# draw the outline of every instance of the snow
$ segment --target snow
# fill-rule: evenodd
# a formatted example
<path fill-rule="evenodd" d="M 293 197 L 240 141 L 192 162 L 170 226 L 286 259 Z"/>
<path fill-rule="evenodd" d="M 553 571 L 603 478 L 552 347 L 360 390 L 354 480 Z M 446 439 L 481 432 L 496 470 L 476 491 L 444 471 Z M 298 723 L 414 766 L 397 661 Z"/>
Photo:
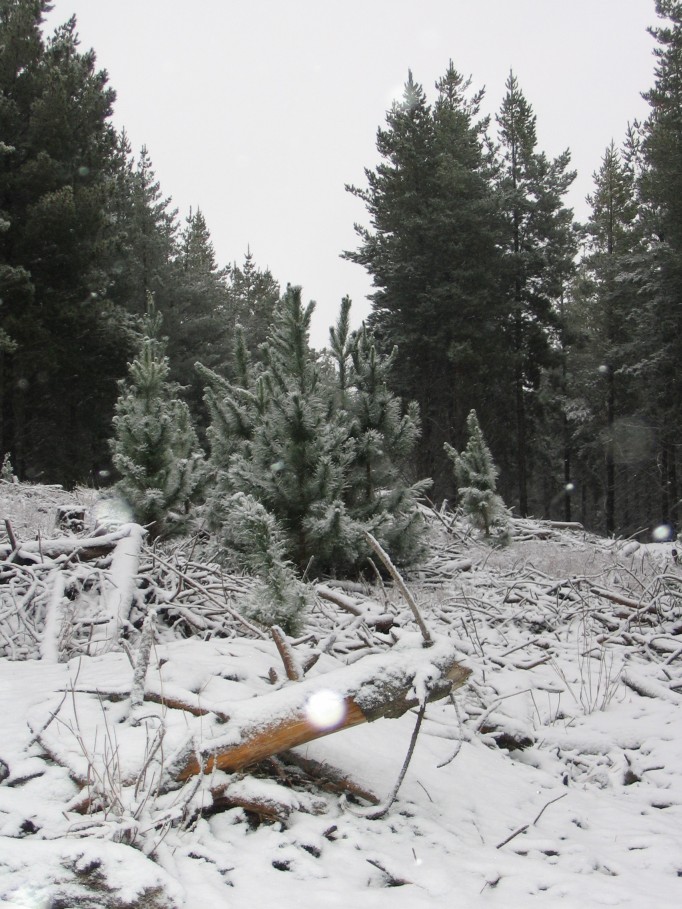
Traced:
<path fill-rule="evenodd" d="M 61 662 L 49 647 L 36 651 L 43 659 L 0 660 L 0 756 L 11 772 L 0 786 L 0 904 L 15 907 L 85 906 L 243 909 L 275 902 L 282 909 L 302 906 L 416 909 L 533 905 L 678 907 L 682 898 L 682 722 L 682 574 L 662 542 L 630 548 L 530 521 L 516 525 L 518 540 L 505 550 L 492 550 L 466 532 L 434 525 L 431 559 L 406 578 L 437 644 L 425 650 L 408 608 L 392 591 L 367 593 L 396 622 L 392 635 L 360 632 L 353 618 L 325 604 L 311 614 L 305 633 L 318 636 L 295 647 L 300 658 L 335 635 L 363 646 L 344 653 L 329 646 L 301 682 L 271 681 L 270 668 L 282 666 L 273 641 L 240 637 L 161 639 L 152 649 L 146 690 L 212 712 L 196 716 L 149 701 L 132 709 L 129 698 L 134 671 L 127 654 L 114 649 Z M 161 785 L 175 756 L 192 740 L 199 747 L 238 739 L 244 717 L 267 724 L 275 698 L 289 711 L 300 710 L 313 690 L 344 696 L 346 689 L 407 664 L 414 672 L 414 698 L 422 703 L 438 664 L 453 652 L 473 673 L 465 686 L 448 698 L 429 703 L 412 760 L 396 801 L 382 819 L 369 819 L 362 799 L 332 790 L 286 761 L 231 775 L 218 771 L 167 789 Z M 417 716 L 415 709 L 396 719 L 381 719 L 326 736 L 295 749 L 298 756 L 326 766 L 382 800 L 390 794 L 402 766 Z M 106 806 L 85 815 L 75 810 L 85 793 L 96 794 L 98 785 Z M 637 610 L 606 599 L 593 589 L 616 592 L 641 604 Z M 52 576 L 45 620 L 51 622 L 60 587 Z M 273 818 L 257 820 L 243 805 L 272 805 Z M 351 596 L 362 612 L 363 595 Z"/>

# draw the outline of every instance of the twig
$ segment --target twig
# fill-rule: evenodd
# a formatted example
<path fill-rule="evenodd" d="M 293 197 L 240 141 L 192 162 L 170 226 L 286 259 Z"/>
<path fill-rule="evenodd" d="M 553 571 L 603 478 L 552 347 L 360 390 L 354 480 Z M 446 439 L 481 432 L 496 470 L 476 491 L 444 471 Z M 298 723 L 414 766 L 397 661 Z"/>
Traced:
<path fill-rule="evenodd" d="M 363 816 L 371 820 L 379 819 L 385 816 L 396 798 L 410 764 L 424 716 L 426 708 L 426 701 L 421 704 L 406 756 L 396 782 L 385 803 L 381 806 L 362 813 Z"/>
<path fill-rule="evenodd" d="M 26 744 L 26 749 L 38 741 L 39 741 L 41 735 L 46 731 L 49 726 L 56 718 L 64 703 L 69 692 L 65 691 L 61 700 L 55 710 L 50 711 L 48 719 L 36 730 L 31 729 L 32 733 L 31 737 Z"/>
<path fill-rule="evenodd" d="M 369 864 L 376 868 L 384 874 L 387 880 L 388 886 L 392 887 L 408 885 L 412 884 L 413 882 L 403 878 L 397 877 L 386 869 L 386 868 L 378 859 L 365 859 Z"/>
<path fill-rule="evenodd" d="M 444 761 L 436 765 L 438 769 L 446 766 L 454 760 L 460 752 L 462 744 L 466 736 L 464 729 L 458 704 L 452 692 L 449 696 L 450 700 L 454 707 L 458 722 L 459 732 L 459 739 L 456 747 L 452 755 Z"/>
<path fill-rule="evenodd" d="M 364 535 L 371 547 L 379 557 L 392 577 L 410 608 L 419 627 L 424 641 L 424 646 L 432 646 L 434 642 L 432 637 L 422 617 L 416 602 L 398 571 L 393 564 L 389 556 L 374 537 L 369 532 L 365 530 Z"/>
<path fill-rule="evenodd" d="M 500 849 L 517 836 L 527 831 L 530 826 L 535 826 L 546 809 L 551 805 L 567 796 L 569 793 L 564 793 L 559 796 L 551 800 L 545 804 L 532 822 L 521 827 L 516 830 L 496 846 L 496 849 Z"/>

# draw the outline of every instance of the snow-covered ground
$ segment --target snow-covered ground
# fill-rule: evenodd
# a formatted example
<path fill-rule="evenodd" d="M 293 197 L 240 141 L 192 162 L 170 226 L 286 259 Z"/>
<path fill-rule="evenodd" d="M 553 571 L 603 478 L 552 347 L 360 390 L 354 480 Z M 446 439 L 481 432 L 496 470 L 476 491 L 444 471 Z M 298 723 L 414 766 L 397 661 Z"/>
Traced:
<path fill-rule="evenodd" d="M 232 631 L 224 638 L 211 632 L 219 585 L 201 581 L 213 599 L 210 613 L 198 586 L 193 600 L 176 586 L 166 605 L 182 601 L 185 634 L 193 613 L 205 631 L 184 639 L 160 620 L 147 674 L 147 693 L 158 698 L 131 709 L 130 695 L 139 632 L 123 623 L 130 656 L 119 648 L 87 656 L 87 641 L 73 633 L 61 663 L 43 645 L 44 619 L 35 603 L 48 603 L 65 558 L 17 567 L 7 558 L 0 566 L 0 760 L 0 904 L 35 909 L 78 907 L 250 907 L 276 903 L 278 907 L 525 907 L 529 905 L 678 907 L 682 901 L 682 574 L 671 559 L 671 544 L 624 545 L 535 521 L 515 521 L 512 546 L 493 550 L 456 523 L 449 530 L 433 519 L 431 559 L 406 577 L 439 648 L 453 648 L 473 674 L 453 696 L 429 704 L 408 771 L 396 800 L 379 819 L 362 790 L 382 803 L 394 787 L 412 737 L 417 710 L 328 735 L 298 748 L 296 764 L 284 757 L 235 774 L 215 772 L 168 789 L 162 779 L 187 743 L 227 742 L 254 699 L 280 690 L 295 703 L 296 688 L 352 665 L 355 675 L 393 648 L 392 660 L 418 638 L 410 610 L 391 587 L 348 590 L 361 612 L 392 614 L 395 627 L 385 633 L 320 598 L 295 655 L 322 654 L 302 682 L 287 681 L 272 640 Z M 18 541 L 29 540 L 32 497 L 47 514 L 66 493 L 0 487 L 0 518 L 9 517 Z M 79 576 L 79 586 L 56 606 L 95 610 L 97 586 Z M 31 620 L 20 627 L 24 659 L 8 659 L 12 646 L 2 636 L 31 601 Z M 235 580 L 224 602 L 238 611 L 242 581 Z M 164 697 L 195 705 L 195 715 L 159 703 Z M 345 788 L 326 784 L 331 778 L 351 781 Z"/>

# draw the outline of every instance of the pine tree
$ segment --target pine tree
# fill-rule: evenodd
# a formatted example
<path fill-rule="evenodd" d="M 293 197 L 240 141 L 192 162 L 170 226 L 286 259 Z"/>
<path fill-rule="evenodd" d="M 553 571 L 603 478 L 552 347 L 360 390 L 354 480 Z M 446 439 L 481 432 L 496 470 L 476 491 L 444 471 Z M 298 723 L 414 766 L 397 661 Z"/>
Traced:
<path fill-rule="evenodd" d="M 127 272 L 126 279 L 129 283 L 129 307 L 136 313 L 144 312 L 149 293 L 153 294 L 161 312 L 166 310 L 166 297 L 173 280 L 172 265 L 177 255 L 177 211 L 170 208 L 172 199 L 164 196 L 154 170 L 148 147 L 142 146 L 133 174 L 130 203 L 131 209 L 126 222 L 130 252 L 126 266 Z"/>
<path fill-rule="evenodd" d="M 557 328 L 557 303 L 572 272 L 577 243 L 571 211 L 563 205 L 562 199 L 575 177 L 575 172 L 568 170 L 571 154 L 567 151 L 552 161 L 537 149 L 536 116 L 519 87 L 516 77 L 511 73 L 506 84 L 506 93 L 497 119 L 500 139 L 497 191 L 504 224 L 502 244 L 504 255 L 501 286 L 507 305 L 506 328 L 510 367 L 510 384 L 514 394 L 516 466 L 519 508 L 523 516 L 529 511 L 529 465 L 527 459 L 532 433 L 529 389 L 536 391 L 540 385 L 541 367 L 551 364 L 552 336 Z"/>
<path fill-rule="evenodd" d="M 194 367 L 198 356 L 208 368 L 219 369 L 224 360 L 229 338 L 227 307 L 228 290 L 226 270 L 218 268 L 208 226 L 201 209 L 189 213 L 181 237 L 180 249 L 173 269 L 174 281 L 165 291 L 164 325 L 168 336 L 168 354 L 171 365 L 171 377 L 182 389 L 182 394 L 201 430 L 205 430 L 207 423 L 203 402 L 203 385 Z"/>
<path fill-rule="evenodd" d="M 568 311 L 574 341 L 569 355 L 575 431 L 583 459 L 593 460 L 595 472 L 603 474 L 605 531 L 607 535 L 634 530 L 625 498 L 630 484 L 628 465 L 638 461 L 623 433 L 623 425 L 634 426 L 639 408 L 638 395 L 631 371 L 636 340 L 634 336 L 638 302 L 636 289 L 627 276 L 633 257 L 641 252 L 641 230 L 639 225 L 634 171 L 612 142 L 605 151 L 600 169 L 594 175 L 594 191 L 587 197 L 592 210 L 586 227 L 587 245 Z M 622 486 L 622 508 L 617 508 L 618 477 Z"/>
<path fill-rule="evenodd" d="M 466 448 L 461 454 L 446 443 L 445 448 L 446 453 L 453 463 L 460 502 L 464 512 L 471 520 L 475 527 L 483 531 L 488 538 L 494 529 L 502 540 L 508 534 L 508 514 L 503 501 L 496 491 L 498 473 L 480 427 L 476 413 L 472 410 L 467 419 L 468 440 Z"/>
<path fill-rule="evenodd" d="M 343 299 L 338 324 L 330 330 L 331 351 L 336 363 L 336 379 L 339 391 L 340 411 L 345 414 L 354 448 L 344 500 L 350 514 L 364 525 L 391 553 L 394 561 L 413 561 L 420 551 L 423 525 L 417 502 L 431 485 L 430 479 L 411 484 L 407 476 L 421 430 L 418 405 L 412 401 L 404 411 L 402 403 L 390 390 L 389 379 L 397 353 L 396 347 L 387 358 L 378 351 L 375 339 L 366 326 L 355 332 L 349 332 L 350 298 Z"/>
<path fill-rule="evenodd" d="M 275 321 L 263 350 L 264 368 L 253 369 L 242 339 L 234 361 L 240 363 L 239 378 L 231 382 L 204 368 L 199 368 L 208 385 L 206 399 L 211 415 L 211 463 L 215 476 L 209 503 L 212 525 L 222 533 L 225 547 L 235 546 L 229 531 L 234 494 L 248 495 L 268 511 L 283 534 L 285 556 L 300 570 L 354 572 L 365 562 L 368 552 L 362 530 L 368 529 L 401 560 L 416 555 L 422 526 L 416 500 L 424 485 L 407 483 L 400 473 L 398 461 L 411 455 L 419 429 L 414 407 L 403 414 L 400 405 L 384 384 L 385 366 L 365 332 L 350 336 L 347 299 L 332 334 L 338 369 L 315 354 L 309 346 L 309 328 L 313 304 L 303 308 L 300 288 L 289 287 L 277 307 Z"/>
<path fill-rule="evenodd" d="M 424 431 L 417 459 L 419 475 L 434 477 L 437 492 L 447 491 L 450 483 L 442 442 L 460 440 L 468 410 L 483 399 L 497 361 L 501 335 L 496 292 L 497 226 L 486 144 L 486 120 L 479 117 L 480 93 L 470 96 L 470 84 L 451 65 L 438 85 L 435 107 L 428 104 L 422 87 L 409 75 L 401 101 L 393 105 L 376 137 L 380 161 L 374 170 L 366 170 L 367 188 L 348 187 L 349 191 L 365 204 L 372 228 L 355 226 L 361 243 L 357 251 L 344 253 L 345 257 L 364 266 L 372 276 L 375 288 L 370 323 L 385 353 L 398 346 L 391 382 L 393 390 L 405 399 L 418 401 Z"/>
<path fill-rule="evenodd" d="M 246 344 L 251 355 L 256 356 L 259 348 L 267 339 L 273 319 L 275 308 L 280 298 L 280 287 L 268 269 L 263 270 L 257 267 L 250 249 L 247 249 L 242 267 L 235 262 L 228 268 L 227 280 L 226 323 L 234 332 L 239 324 L 242 328 Z"/>
<path fill-rule="evenodd" d="M 638 261 L 633 277 L 640 289 L 640 302 L 637 332 L 639 338 L 637 368 L 646 392 L 647 416 L 654 428 L 658 450 L 659 490 L 659 520 L 675 525 L 679 519 L 680 486 L 679 482 L 680 456 L 682 380 L 679 364 L 682 360 L 682 308 L 679 303 L 682 292 L 682 172 L 680 168 L 682 153 L 682 4 L 677 0 L 656 0 L 656 12 L 663 22 L 650 30 L 658 45 L 654 51 L 656 62 L 654 86 L 643 95 L 651 107 L 649 116 L 643 125 L 641 153 L 643 168 L 639 182 L 640 196 L 648 243 L 645 253 Z"/>
<path fill-rule="evenodd" d="M 92 474 L 108 459 L 107 439 L 118 377 L 123 375 L 130 346 L 125 315 L 108 294 L 108 242 L 114 229 L 108 208 L 115 161 L 116 134 L 109 121 L 114 97 L 105 73 L 96 70 L 94 52 L 81 52 L 73 18 L 44 40 L 41 29 L 50 5 L 44 0 L 4 0 L 0 5 L 0 132 L 3 142 L 0 160 L 0 294 L 2 301 L 3 348 L 0 352 L 0 402 L 3 450 L 10 450 L 19 476 L 71 484 Z"/>
<path fill-rule="evenodd" d="M 205 369 L 201 371 L 210 384 L 206 400 L 213 418 L 209 433 L 212 449 L 211 462 L 218 474 L 211 502 L 215 523 L 226 524 L 223 499 L 236 491 L 252 496 L 276 518 L 286 536 L 287 554 L 300 570 L 305 570 L 312 557 L 318 570 L 342 559 L 346 565 L 355 563 L 362 530 L 348 521 L 341 495 L 352 446 L 342 425 L 333 419 L 333 409 L 323 381 L 317 359 L 309 345 L 309 329 L 314 303 L 303 308 L 300 287 L 288 287 L 277 308 L 275 321 L 265 349 L 265 368 L 250 389 L 240 389 Z"/>
<path fill-rule="evenodd" d="M 122 383 L 114 420 L 115 437 L 111 444 L 114 465 L 120 475 L 117 490 L 130 507 L 136 521 L 148 527 L 152 539 L 184 530 L 190 505 L 200 488 L 203 470 L 203 457 L 200 451 L 187 406 L 177 397 L 177 387 L 168 381 L 169 367 L 159 335 L 161 319 L 150 296 L 138 356 L 130 365 L 128 381 Z"/>
<path fill-rule="evenodd" d="M 260 580 L 249 597 L 246 608 L 247 614 L 263 624 L 280 626 L 287 634 L 295 635 L 301 632 L 305 612 L 309 605 L 309 597 L 305 586 L 297 577 L 293 566 L 286 556 L 286 546 L 285 535 L 274 516 L 251 496 L 236 492 L 228 502 L 226 523 L 223 528 L 224 541 L 237 556 L 238 564 Z"/>

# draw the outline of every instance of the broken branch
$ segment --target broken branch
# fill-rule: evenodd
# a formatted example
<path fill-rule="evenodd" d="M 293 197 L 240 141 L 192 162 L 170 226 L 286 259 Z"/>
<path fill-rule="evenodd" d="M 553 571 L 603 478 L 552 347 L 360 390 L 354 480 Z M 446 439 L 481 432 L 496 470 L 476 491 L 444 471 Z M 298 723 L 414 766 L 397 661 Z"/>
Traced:
<path fill-rule="evenodd" d="M 432 637 L 422 617 L 416 602 L 406 585 L 403 579 L 393 564 L 389 556 L 374 537 L 368 531 L 364 531 L 364 535 L 371 547 L 379 557 L 388 571 L 401 592 L 412 612 L 424 639 L 424 646 L 430 646 L 434 643 Z"/>

